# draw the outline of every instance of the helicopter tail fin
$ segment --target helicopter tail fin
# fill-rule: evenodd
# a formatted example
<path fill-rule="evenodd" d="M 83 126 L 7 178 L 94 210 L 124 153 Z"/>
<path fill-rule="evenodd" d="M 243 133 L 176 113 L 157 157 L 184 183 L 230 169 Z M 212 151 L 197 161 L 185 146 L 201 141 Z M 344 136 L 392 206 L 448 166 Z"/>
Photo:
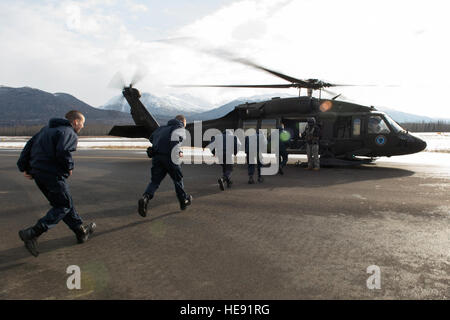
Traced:
<path fill-rule="evenodd" d="M 149 138 L 153 132 L 159 127 L 159 125 L 155 118 L 151 115 L 143 104 L 140 100 L 141 95 L 137 89 L 133 88 L 131 83 L 129 87 L 125 87 L 122 91 L 123 96 L 127 101 L 130 107 L 130 111 L 132 118 L 136 125 L 114 126 L 109 133 L 109 135 L 116 136 L 134 138 Z"/>
<path fill-rule="evenodd" d="M 145 126 L 139 125 L 126 125 L 122 126 L 114 126 L 107 135 L 115 136 L 133 138 L 149 138 L 150 134 L 148 130 Z"/>

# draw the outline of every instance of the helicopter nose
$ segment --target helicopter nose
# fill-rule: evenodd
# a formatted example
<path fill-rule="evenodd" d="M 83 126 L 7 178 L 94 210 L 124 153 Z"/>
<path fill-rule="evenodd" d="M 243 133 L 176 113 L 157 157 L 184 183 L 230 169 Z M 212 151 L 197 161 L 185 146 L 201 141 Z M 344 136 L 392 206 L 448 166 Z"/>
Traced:
<path fill-rule="evenodd" d="M 417 144 L 418 152 L 425 150 L 427 146 L 427 143 L 424 141 L 418 138 L 415 139 L 417 139 L 416 144 Z"/>
<path fill-rule="evenodd" d="M 410 137 L 412 137 L 414 139 L 412 144 L 411 145 L 412 150 L 414 153 L 422 151 L 427 147 L 427 143 L 421 139 L 417 137 L 410 135 Z"/>

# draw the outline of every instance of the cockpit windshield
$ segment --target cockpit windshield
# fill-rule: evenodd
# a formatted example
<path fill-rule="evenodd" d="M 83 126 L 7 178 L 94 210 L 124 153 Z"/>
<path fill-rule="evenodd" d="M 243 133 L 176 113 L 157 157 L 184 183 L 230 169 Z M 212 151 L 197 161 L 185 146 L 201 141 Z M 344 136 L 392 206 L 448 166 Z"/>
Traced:
<path fill-rule="evenodd" d="M 395 133 L 401 132 L 406 130 L 403 129 L 403 128 L 387 115 L 385 113 L 384 116 L 385 119 L 393 129 Z"/>
<path fill-rule="evenodd" d="M 381 116 L 379 115 L 371 115 L 368 121 L 368 133 L 371 134 L 389 134 L 390 130 L 388 126 Z"/>

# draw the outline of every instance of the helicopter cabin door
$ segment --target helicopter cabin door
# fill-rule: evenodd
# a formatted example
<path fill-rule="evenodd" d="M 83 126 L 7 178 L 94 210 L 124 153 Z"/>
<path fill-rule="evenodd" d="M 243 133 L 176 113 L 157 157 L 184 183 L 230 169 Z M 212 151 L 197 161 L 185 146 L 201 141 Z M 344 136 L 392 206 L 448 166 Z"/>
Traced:
<path fill-rule="evenodd" d="M 289 134 L 289 142 L 287 148 L 288 153 L 293 154 L 306 154 L 306 149 L 305 140 L 301 138 L 301 135 L 304 131 L 307 124 L 307 117 L 295 117 L 291 118 L 284 118 L 280 120 L 284 125 L 286 130 Z"/>
<path fill-rule="evenodd" d="M 335 123 L 334 130 L 334 154 L 340 154 L 349 153 L 348 156 L 360 155 L 368 151 L 363 149 L 364 142 L 362 136 L 362 128 L 363 118 L 358 115 L 347 115 L 343 116 L 338 116 Z"/>

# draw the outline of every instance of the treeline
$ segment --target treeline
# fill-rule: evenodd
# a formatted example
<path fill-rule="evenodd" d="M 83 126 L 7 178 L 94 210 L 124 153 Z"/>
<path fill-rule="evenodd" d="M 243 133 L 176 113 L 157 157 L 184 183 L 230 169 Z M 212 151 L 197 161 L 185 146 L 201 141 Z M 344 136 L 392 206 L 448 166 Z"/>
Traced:
<path fill-rule="evenodd" d="M 450 122 L 439 121 L 437 122 L 432 122 L 428 123 L 424 122 L 418 123 L 401 123 L 400 125 L 406 130 L 413 132 L 450 132 Z M 17 126 L 0 126 L 0 136 L 31 136 L 38 132 L 44 125 L 21 125 Z M 113 126 L 108 124 L 89 124 L 84 127 L 81 132 L 80 136 L 103 136 L 107 135 Z"/>
<path fill-rule="evenodd" d="M 437 121 L 439 122 L 435 122 L 407 123 L 403 123 L 399 124 L 405 129 L 411 132 L 450 132 L 450 122 L 442 121 Z"/>
<path fill-rule="evenodd" d="M 30 125 L 28 126 L 22 125 L 18 126 L 0 126 L 0 136 L 31 136 L 38 132 L 45 125 Z M 89 124 L 82 129 L 80 133 L 81 136 L 106 136 L 114 125 L 102 124 Z"/>

